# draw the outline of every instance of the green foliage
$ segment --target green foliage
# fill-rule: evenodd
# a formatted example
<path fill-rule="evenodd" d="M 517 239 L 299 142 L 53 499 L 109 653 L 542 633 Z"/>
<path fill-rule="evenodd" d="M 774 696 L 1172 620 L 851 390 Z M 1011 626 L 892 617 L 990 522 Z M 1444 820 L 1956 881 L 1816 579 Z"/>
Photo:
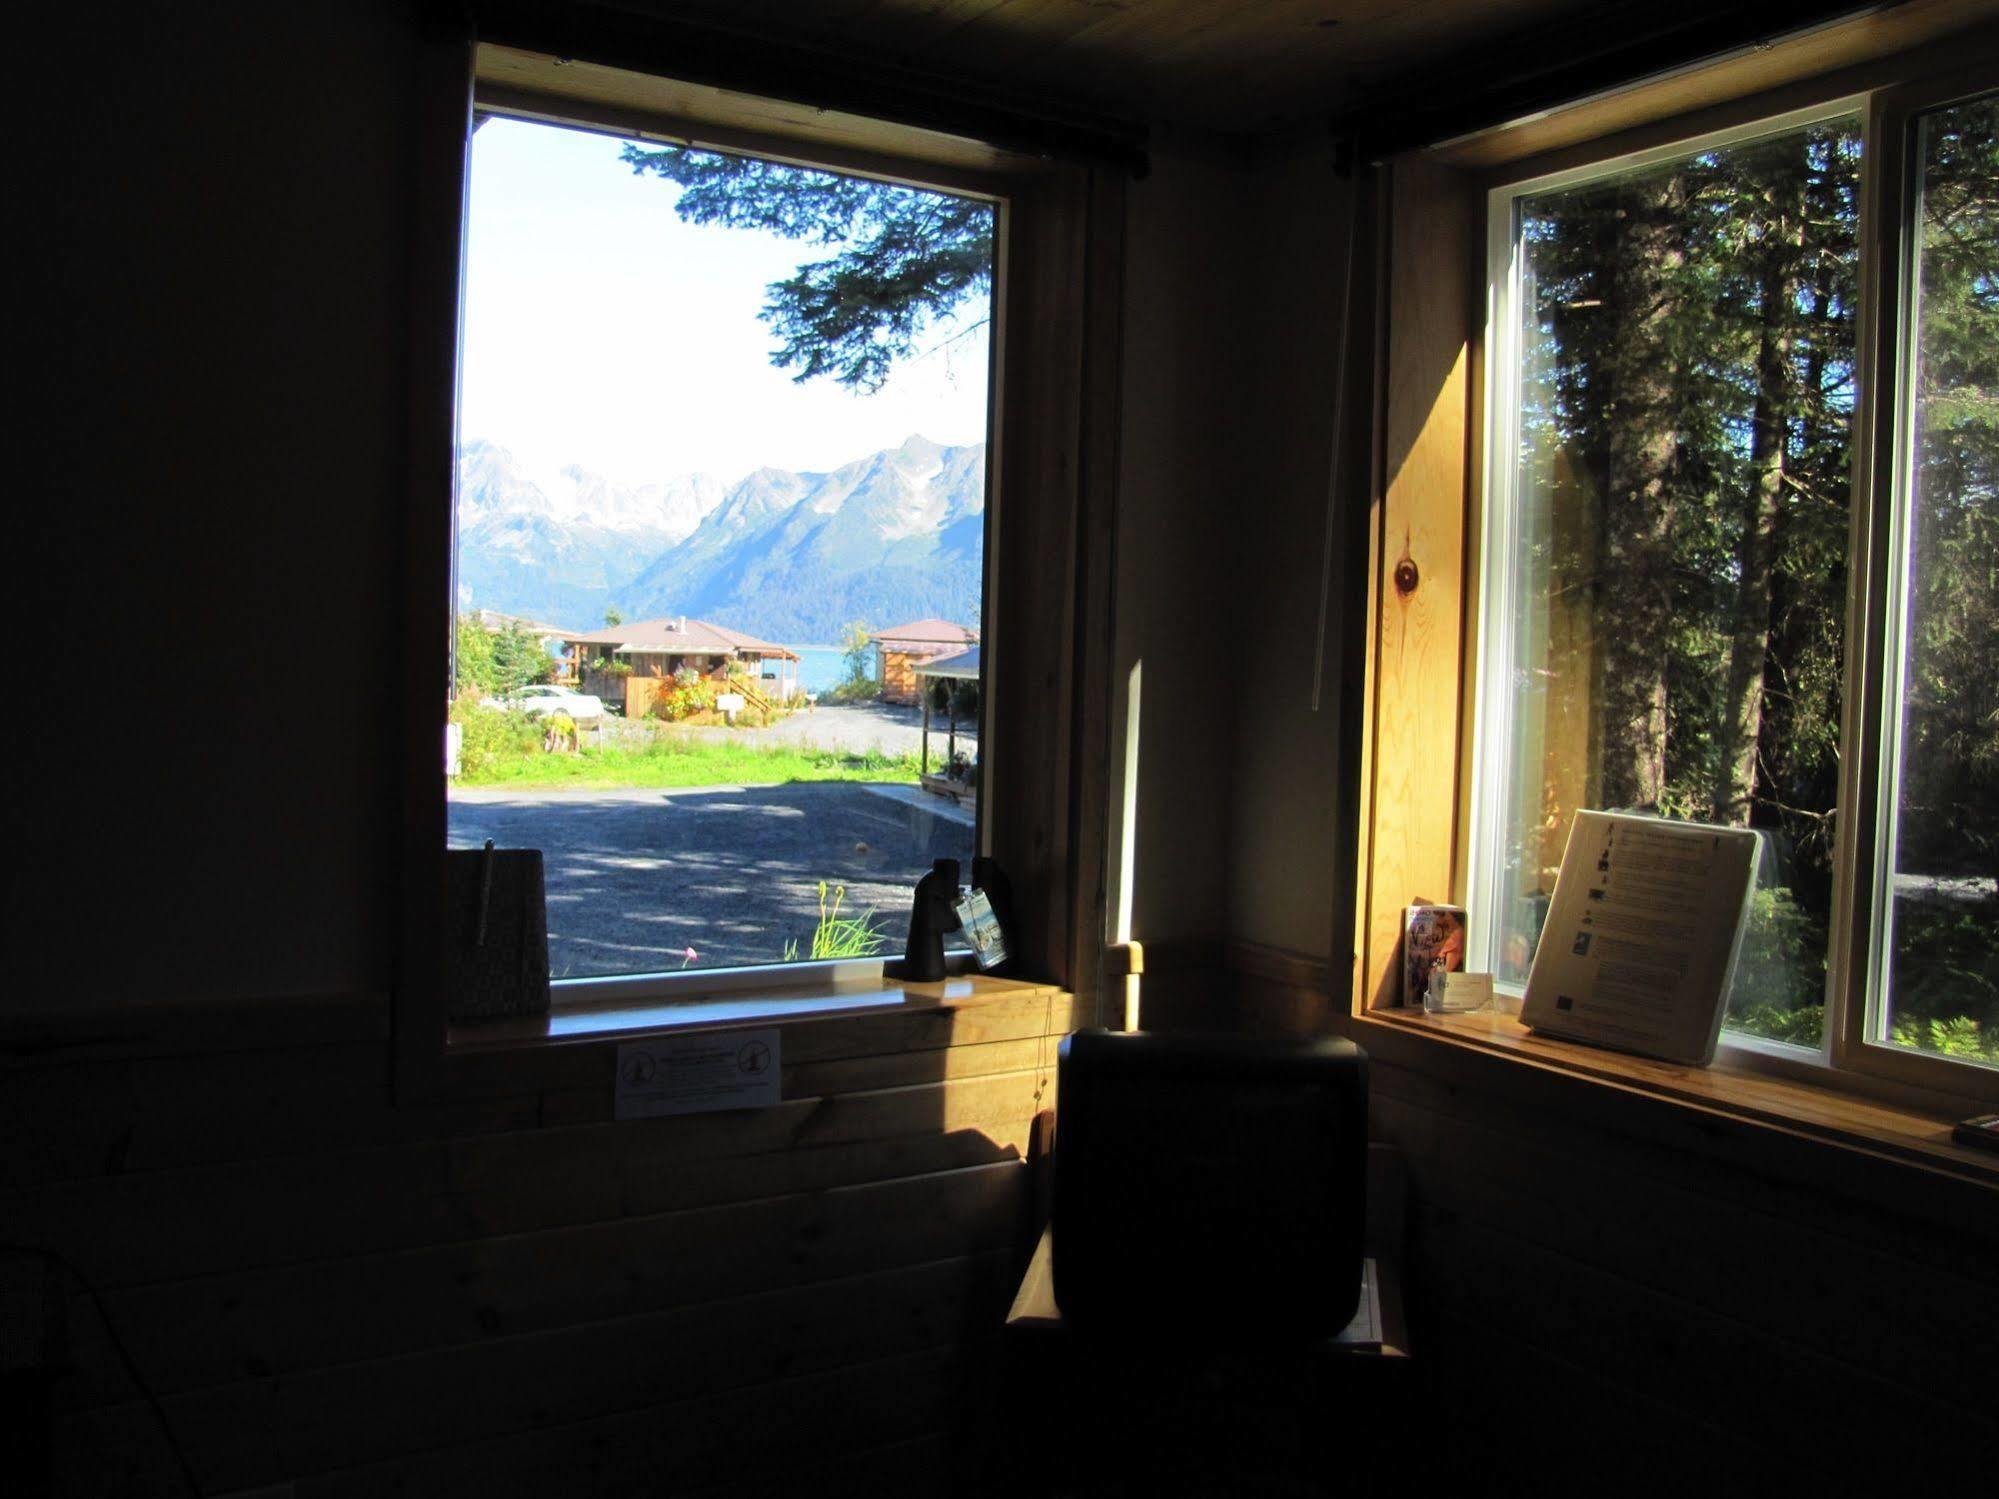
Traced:
<path fill-rule="evenodd" d="M 1801 908 L 1789 889 L 1780 887 L 1755 890 L 1730 998 L 1729 1028 L 1790 1041 L 1807 1034 L 1812 1038 L 1799 1044 L 1816 1045 L 1823 1019 L 1823 957 L 1827 935 L 1823 919 Z"/>
<path fill-rule="evenodd" d="M 883 684 L 876 670 L 878 655 L 874 647 L 872 636 L 864 623 L 856 621 L 842 627 L 840 644 L 843 654 L 843 677 L 826 695 L 835 702 L 869 701 L 879 698 Z"/>
<path fill-rule="evenodd" d="M 609 606 L 603 613 L 605 628 L 614 628 L 624 622 L 624 616 L 621 610 L 614 606 Z"/>
<path fill-rule="evenodd" d="M 1896 1045 L 1937 1055 L 1999 1063 L 1999 1029 L 1985 1029 L 1977 1020 L 1967 1016 L 1956 1016 L 1948 1019 L 1900 1022 L 1893 1027 L 1892 1038 Z"/>
<path fill-rule="evenodd" d="M 1824 1012 L 1821 1006 L 1787 1009 L 1772 1005 L 1753 1003 L 1742 1009 L 1732 1012 L 1726 1022 L 1728 1030 L 1816 1050 L 1823 1045 Z"/>
<path fill-rule="evenodd" d="M 483 629 L 476 615 L 459 615 L 455 621 L 456 687 L 460 692 L 473 689 L 497 697 L 531 684 L 548 681 L 556 665 L 539 637 L 514 625 L 499 633 Z"/>
<path fill-rule="evenodd" d="M 818 881 L 819 920 L 810 940 L 809 957 L 814 960 L 875 957 L 889 946 L 890 935 L 874 927 L 874 913 L 871 909 L 858 918 L 841 915 L 847 892 L 844 885 L 830 887 L 826 880 Z M 785 945 L 783 961 L 798 961 L 798 943 L 794 940 Z"/>
<path fill-rule="evenodd" d="M 453 701 L 448 720 L 461 728 L 460 782 L 471 785 L 504 773 L 505 768 L 542 753 L 542 729 L 524 713 L 486 708 L 480 704 L 481 691 L 475 689 L 461 694 Z"/>
<path fill-rule="evenodd" d="M 1903 870 L 1999 878 L 1999 674 L 1992 651 L 1999 638 L 1999 100 L 1987 98 L 1927 117 L 1923 130 L 1924 189 L 1921 234 L 1919 347 L 1913 377 L 1918 470 L 1911 497 L 1910 637 L 1905 686 L 1898 854 Z M 1999 1008 L 1993 1009 L 1990 1027 L 1999 1030 Z"/>
<path fill-rule="evenodd" d="M 1963 1033 L 1949 1030 L 1960 1019 L 1971 1019 L 1982 1031 L 1987 1048 L 1999 1047 L 1999 900 L 1971 903 L 1904 899 L 1897 900 L 1894 915 L 1892 1019 L 1897 1041 L 1905 1028 L 1926 1049 L 1939 1049 L 1928 1044 L 1928 1037 L 1955 1035 L 1959 1045 L 1966 1044 Z"/>
<path fill-rule="evenodd" d="M 671 686 L 663 688 L 654 700 L 651 710 L 652 716 L 665 722 L 680 722 L 714 711 L 718 692 L 714 683 L 696 670 L 683 669 L 675 674 Z"/>
<path fill-rule="evenodd" d="M 917 756 L 754 744 L 727 737 L 706 738 L 662 727 L 639 744 L 585 742 L 577 754 L 544 754 L 538 725 L 522 715 L 468 706 L 463 721 L 473 757 L 462 756 L 462 785 L 680 788 L 721 785 L 759 785 L 828 781 L 915 784 L 919 777 Z M 473 734 L 490 731 L 490 737 L 473 746 Z M 502 732 L 492 721 L 515 726 Z"/>
<path fill-rule="evenodd" d="M 761 318 L 778 334 L 772 364 L 795 370 L 797 382 L 828 375 L 844 385 L 872 393 L 884 384 L 895 361 L 911 354 L 925 331 L 992 286 L 995 218 L 989 203 L 742 156 L 635 143 L 625 146 L 622 159 L 638 174 L 653 174 L 681 186 L 675 210 L 686 222 L 753 228 L 837 250 L 831 256 L 801 265 L 792 277 L 770 284 Z"/>

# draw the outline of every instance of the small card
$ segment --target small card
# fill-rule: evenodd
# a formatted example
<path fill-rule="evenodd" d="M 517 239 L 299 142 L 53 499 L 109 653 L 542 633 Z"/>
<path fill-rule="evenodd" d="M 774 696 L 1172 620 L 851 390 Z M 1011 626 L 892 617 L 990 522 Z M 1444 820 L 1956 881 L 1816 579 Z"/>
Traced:
<path fill-rule="evenodd" d="M 1006 961 L 1009 955 L 1004 932 L 985 893 L 975 888 L 969 890 L 954 903 L 954 909 L 981 968 L 991 969 Z"/>
<path fill-rule="evenodd" d="M 1493 997 L 1493 980 L 1490 974 L 1439 970 L 1436 974 L 1430 991 L 1425 1000 L 1425 1008 L 1433 1013 L 1458 1014 L 1480 1012 L 1490 1007 Z"/>

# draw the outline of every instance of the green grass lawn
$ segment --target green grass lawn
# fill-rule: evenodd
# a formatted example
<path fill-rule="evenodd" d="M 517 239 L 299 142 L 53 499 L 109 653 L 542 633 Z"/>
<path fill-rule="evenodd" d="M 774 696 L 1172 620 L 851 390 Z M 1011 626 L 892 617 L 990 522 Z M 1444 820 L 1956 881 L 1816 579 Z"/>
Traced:
<path fill-rule="evenodd" d="M 824 750 L 792 746 L 757 746 L 664 737 L 644 747 L 585 745 L 578 753 L 547 753 L 496 746 L 493 752 L 466 756 L 460 786 L 619 788 L 683 788 L 722 785 L 776 784 L 799 781 L 849 781 L 917 783 L 919 768 L 916 756 Z"/>

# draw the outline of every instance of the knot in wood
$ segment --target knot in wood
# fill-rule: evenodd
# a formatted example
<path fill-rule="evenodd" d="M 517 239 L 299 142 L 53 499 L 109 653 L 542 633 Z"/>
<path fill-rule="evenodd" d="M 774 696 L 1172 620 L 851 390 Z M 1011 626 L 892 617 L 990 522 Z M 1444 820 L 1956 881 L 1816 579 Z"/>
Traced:
<path fill-rule="evenodd" d="M 1419 570 L 1413 559 L 1405 556 L 1396 564 L 1393 575 L 1394 584 L 1398 592 L 1406 597 L 1416 589 L 1420 580 Z"/>

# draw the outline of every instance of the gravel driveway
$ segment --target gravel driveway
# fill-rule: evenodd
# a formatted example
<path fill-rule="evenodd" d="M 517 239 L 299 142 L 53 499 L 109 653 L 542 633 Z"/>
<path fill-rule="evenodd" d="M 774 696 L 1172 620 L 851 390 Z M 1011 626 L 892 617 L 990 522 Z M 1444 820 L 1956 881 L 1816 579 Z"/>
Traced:
<path fill-rule="evenodd" d="M 847 885 L 846 915 L 874 910 L 894 955 L 900 955 L 911 888 L 938 857 L 957 857 L 968 875 L 974 834 L 970 818 L 948 802 L 907 787 L 828 782 L 667 790 L 557 790 L 453 789 L 448 807 L 451 846 L 537 847 L 544 851 L 552 972 L 556 978 L 776 961 L 792 939 L 806 956 L 819 915 L 818 880 Z"/>

